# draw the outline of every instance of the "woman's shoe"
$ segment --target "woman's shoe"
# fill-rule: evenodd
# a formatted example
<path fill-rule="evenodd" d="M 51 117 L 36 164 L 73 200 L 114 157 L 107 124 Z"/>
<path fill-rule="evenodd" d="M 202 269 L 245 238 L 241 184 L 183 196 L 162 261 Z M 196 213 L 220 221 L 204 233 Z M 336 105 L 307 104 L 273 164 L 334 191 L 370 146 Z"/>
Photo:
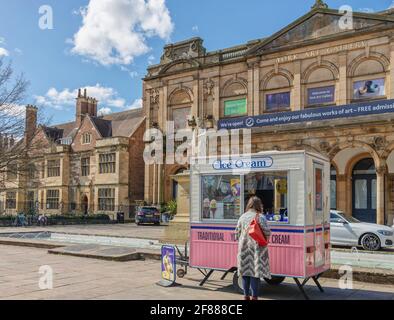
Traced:
<path fill-rule="evenodd" d="M 244 300 L 248 301 L 251 300 L 249 296 L 244 296 Z"/>

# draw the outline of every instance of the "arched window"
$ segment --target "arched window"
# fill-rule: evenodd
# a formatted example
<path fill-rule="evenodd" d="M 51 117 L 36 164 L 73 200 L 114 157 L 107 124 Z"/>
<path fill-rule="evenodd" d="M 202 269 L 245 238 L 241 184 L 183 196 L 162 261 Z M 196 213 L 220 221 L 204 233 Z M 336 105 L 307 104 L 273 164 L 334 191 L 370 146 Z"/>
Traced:
<path fill-rule="evenodd" d="M 328 105 L 334 105 L 336 101 L 336 81 L 338 77 L 338 71 L 335 66 L 328 62 L 324 62 L 323 65 L 314 64 L 310 67 L 307 70 L 304 74 L 304 95 L 305 99 L 303 104 L 307 107 L 314 107 Z"/>
<path fill-rule="evenodd" d="M 286 111 L 290 111 L 291 87 L 291 80 L 288 75 L 282 74 L 275 74 L 268 76 L 268 78 L 262 82 L 261 89 L 262 89 L 261 93 L 263 104 L 263 113 L 268 113 Z"/>
<path fill-rule="evenodd" d="M 169 102 L 169 120 L 174 122 L 175 131 L 187 128 L 187 121 L 191 114 L 192 99 L 189 93 L 184 89 L 177 89 L 171 94 Z"/>
<path fill-rule="evenodd" d="M 226 117 L 237 117 L 244 116 L 248 114 L 247 105 L 247 85 L 241 80 L 231 80 L 230 82 L 225 84 L 221 97 L 221 101 L 220 116 L 221 118 Z"/>
<path fill-rule="evenodd" d="M 382 56 L 381 57 L 373 55 L 370 57 L 365 57 L 361 56 L 354 61 L 350 68 L 351 76 L 351 100 L 355 102 L 360 101 L 368 100 L 385 99 L 387 95 L 386 83 L 387 65 L 386 58 Z"/>

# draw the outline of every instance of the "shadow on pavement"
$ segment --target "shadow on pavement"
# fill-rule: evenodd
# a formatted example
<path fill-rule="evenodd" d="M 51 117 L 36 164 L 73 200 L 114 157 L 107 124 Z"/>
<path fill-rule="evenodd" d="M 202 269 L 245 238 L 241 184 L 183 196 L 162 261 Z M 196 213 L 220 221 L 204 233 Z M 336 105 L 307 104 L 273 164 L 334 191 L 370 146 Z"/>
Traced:
<path fill-rule="evenodd" d="M 386 292 L 374 291 L 361 288 L 357 289 L 349 289 L 345 290 L 327 285 L 322 284 L 323 288 L 325 292 L 320 292 L 316 286 L 311 284 L 304 287 L 307 294 L 311 300 L 394 300 L 394 288 L 392 292 Z M 263 283 L 261 287 L 260 298 L 271 300 L 304 300 L 303 297 L 295 283 L 286 282 L 277 286 L 273 286 Z M 207 282 L 202 288 L 198 285 L 200 280 L 188 278 L 188 280 L 196 283 L 196 285 L 182 285 L 182 287 L 195 290 L 205 290 L 228 293 L 233 293 L 236 300 L 238 296 L 242 300 L 242 294 L 236 292 L 232 285 L 219 280 L 214 280 Z"/>

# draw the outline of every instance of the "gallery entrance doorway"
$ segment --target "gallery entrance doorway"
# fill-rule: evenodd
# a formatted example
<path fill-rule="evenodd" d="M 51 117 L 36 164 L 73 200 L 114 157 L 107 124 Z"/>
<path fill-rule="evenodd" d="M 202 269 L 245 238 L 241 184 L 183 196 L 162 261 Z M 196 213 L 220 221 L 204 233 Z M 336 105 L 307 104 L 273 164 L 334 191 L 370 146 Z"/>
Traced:
<path fill-rule="evenodd" d="M 376 213 L 377 201 L 377 180 L 375 164 L 373 158 L 367 158 L 358 162 L 355 166 L 352 173 L 353 197 L 353 216 L 357 219 L 363 222 L 376 223 L 377 219 Z"/>

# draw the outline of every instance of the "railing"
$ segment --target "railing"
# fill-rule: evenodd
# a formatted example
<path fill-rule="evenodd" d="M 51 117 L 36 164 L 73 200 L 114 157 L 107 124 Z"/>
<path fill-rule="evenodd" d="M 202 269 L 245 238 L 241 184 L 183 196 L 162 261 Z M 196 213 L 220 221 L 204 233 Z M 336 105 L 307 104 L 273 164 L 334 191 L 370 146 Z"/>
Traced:
<path fill-rule="evenodd" d="M 130 205 L 118 205 L 109 207 L 104 210 L 99 210 L 97 205 L 94 210 L 92 208 L 84 209 L 83 205 L 77 206 L 75 203 L 59 204 L 59 208 L 55 210 L 47 209 L 41 209 L 46 207 L 45 202 L 42 206 L 39 202 L 36 207 L 31 208 L 31 202 L 19 202 L 16 207 L 17 209 L 6 209 L 0 205 L 0 226 L 26 226 L 37 225 L 38 221 L 38 216 L 44 214 L 48 220 L 48 224 L 54 225 L 58 224 L 62 225 L 77 224 L 108 224 L 125 221 L 134 221 L 138 206 L 134 204 Z M 21 219 L 18 220 L 18 214 Z"/>
<path fill-rule="evenodd" d="M 221 60 L 228 60 L 238 58 L 244 56 L 247 51 L 247 49 L 240 49 L 242 50 L 238 50 L 229 52 L 221 53 Z"/>
<path fill-rule="evenodd" d="M 62 145 L 71 145 L 72 143 L 72 138 L 70 137 L 66 137 L 68 138 L 63 138 L 58 140 L 59 144 Z"/>

